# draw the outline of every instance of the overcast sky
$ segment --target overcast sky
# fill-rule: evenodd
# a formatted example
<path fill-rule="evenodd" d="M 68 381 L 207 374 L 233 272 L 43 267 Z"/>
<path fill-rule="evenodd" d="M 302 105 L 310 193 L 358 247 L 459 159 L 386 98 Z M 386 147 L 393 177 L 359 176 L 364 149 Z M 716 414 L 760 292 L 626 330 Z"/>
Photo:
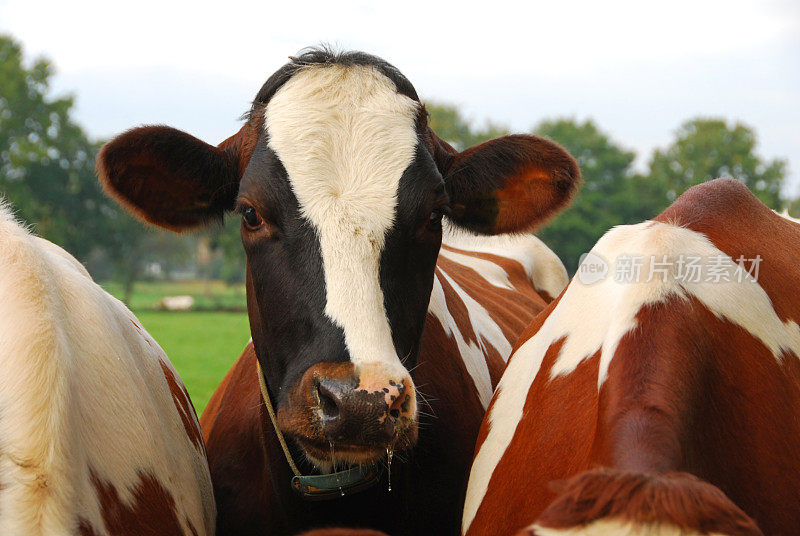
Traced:
<path fill-rule="evenodd" d="M 593 0 L 534 2 L 495 0 L 472 8 L 468 2 L 394 2 L 388 5 L 355 1 L 253 2 L 237 1 L 194 2 L 142 1 L 137 2 L 0 0 L 0 31 L 9 33 L 22 42 L 29 57 L 47 55 L 57 67 L 56 90 L 77 95 L 77 118 L 94 137 L 107 137 L 138 124 L 161 123 L 181 128 L 211 142 L 220 141 L 238 129 L 238 119 L 267 77 L 303 47 L 324 42 L 374 53 L 396 65 L 412 81 L 423 99 L 453 102 L 479 123 L 489 118 L 523 132 L 542 119 L 563 116 L 594 119 L 616 141 L 638 153 L 641 168 L 654 148 L 668 144 L 681 121 L 697 115 L 719 116 L 755 127 L 759 137 L 758 153 L 767 158 L 782 157 L 789 161 L 792 194 L 800 194 L 800 0 L 671 0 L 667 2 Z"/>

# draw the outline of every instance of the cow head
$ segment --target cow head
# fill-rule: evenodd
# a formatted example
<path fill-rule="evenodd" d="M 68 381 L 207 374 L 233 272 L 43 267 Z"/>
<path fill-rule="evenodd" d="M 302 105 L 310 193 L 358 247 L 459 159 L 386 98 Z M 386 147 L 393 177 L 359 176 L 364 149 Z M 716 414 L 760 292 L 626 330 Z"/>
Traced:
<path fill-rule="evenodd" d="M 566 205 L 580 180 L 576 161 L 554 143 L 532 136 L 507 136 L 458 152 L 436 136 L 428 126 L 426 112 L 410 82 L 394 66 L 364 53 L 335 54 L 314 50 L 294 59 L 270 77 L 258 94 L 243 128 L 216 148 L 178 130 L 161 126 L 136 128 L 117 137 L 103 148 L 98 159 L 98 174 L 107 191 L 144 220 L 177 231 L 196 227 L 234 211 L 242 217 L 241 234 L 247 257 L 247 298 L 253 341 L 282 430 L 297 442 L 310 460 L 322 467 L 341 461 L 359 463 L 374 460 L 387 449 L 413 446 L 417 432 L 415 385 L 409 372 L 416 362 L 442 236 L 442 218 L 473 232 L 492 234 L 528 230 Z"/>

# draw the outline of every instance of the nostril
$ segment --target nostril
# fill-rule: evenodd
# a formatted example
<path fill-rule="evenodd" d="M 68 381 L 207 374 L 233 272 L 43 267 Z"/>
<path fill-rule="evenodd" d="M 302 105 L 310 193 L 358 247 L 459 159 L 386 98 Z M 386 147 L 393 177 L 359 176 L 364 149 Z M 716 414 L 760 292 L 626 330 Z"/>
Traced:
<path fill-rule="evenodd" d="M 329 418 L 335 418 L 339 416 L 339 409 L 334 400 L 330 397 L 323 394 L 320 396 L 321 406 L 324 415 Z"/>
<path fill-rule="evenodd" d="M 317 385 L 317 392 L 321 409 L 325 417 L 329 419 L 335 419 L 339 417 L 340 411 L 339 407 L 333 394 L 324 384 L 321 383 Z"/>

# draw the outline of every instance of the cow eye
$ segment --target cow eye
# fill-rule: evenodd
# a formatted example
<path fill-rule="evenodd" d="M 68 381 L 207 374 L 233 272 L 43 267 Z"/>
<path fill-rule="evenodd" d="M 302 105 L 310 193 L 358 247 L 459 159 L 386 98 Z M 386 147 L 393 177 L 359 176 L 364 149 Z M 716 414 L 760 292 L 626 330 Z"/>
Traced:
<path fill-rule="evenodd" d="M 242 219 L 245 226 L 250 230 L 256 230 L 263 226 L 264 222 L 255 209 L 250 206 L 248 206 L 242 210 Z"/>

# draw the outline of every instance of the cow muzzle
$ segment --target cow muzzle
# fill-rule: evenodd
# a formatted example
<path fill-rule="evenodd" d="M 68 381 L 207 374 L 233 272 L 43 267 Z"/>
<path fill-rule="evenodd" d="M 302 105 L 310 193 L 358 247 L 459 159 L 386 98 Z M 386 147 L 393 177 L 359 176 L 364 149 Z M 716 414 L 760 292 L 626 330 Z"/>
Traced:
<path fill-rule="evenodd" d="M 380 365 L 355 367 L 350 363 L 320 363 L 307 370 L 290 395 L 289 404 L 278 409 L 278 422 L 282 430 L 293 437 L 306 452 L 307 456 L 320 466 L 374 462 L 388 451 L 408 449 L 414 445 L 417 437 L 416 396 L 413 382 L 405 369 L 399 372 Z"/>

